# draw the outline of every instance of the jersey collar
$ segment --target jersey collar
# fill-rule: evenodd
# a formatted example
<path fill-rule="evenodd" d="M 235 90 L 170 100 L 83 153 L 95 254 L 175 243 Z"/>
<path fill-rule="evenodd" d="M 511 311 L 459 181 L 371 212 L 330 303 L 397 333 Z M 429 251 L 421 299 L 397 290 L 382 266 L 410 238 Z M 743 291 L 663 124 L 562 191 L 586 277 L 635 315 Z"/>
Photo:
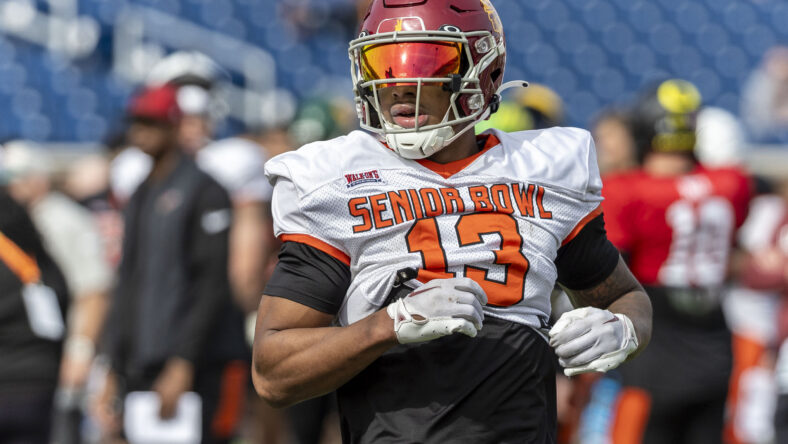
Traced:
<path fill-rule="evenodd" d="M 446 179 L 458 173 L 490 149 L 500 144 L 499 139 L 493 134 L 483 134 L 477 136 L 477 142 L 484 141 L 483 146 L 480 151 L 469 157 L 444 164 L 435 162 L 427 159 L 421 159 L 417 160 L 418 163 Z"/>

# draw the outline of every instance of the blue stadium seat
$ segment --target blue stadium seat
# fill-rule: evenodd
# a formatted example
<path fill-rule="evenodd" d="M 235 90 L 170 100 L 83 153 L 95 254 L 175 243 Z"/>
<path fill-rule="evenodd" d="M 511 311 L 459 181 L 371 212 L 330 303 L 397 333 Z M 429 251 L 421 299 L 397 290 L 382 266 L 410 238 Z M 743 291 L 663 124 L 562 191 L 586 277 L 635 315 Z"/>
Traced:
<path fill-rule="evenodd" d="M 543 83 L 545 83 L 552 88 L 562 97 L 568 97 L 575 92 L 578 87 L 578 76 L 571 70 L 565 67 L 560 66 L 544 72 L 544 78 Z"/>
<path fill-rule="evenodd" d="M 598 46 L 592 43 L 586 43 L 577 47 L 573 58 L 574 66 L 579 71 L 588 74 L 594 73 L 607 66 L 607 54 Z"/>
<path fill-rule="evenodd" d="M 584 126 L 600 106 L 625 100 L 650 81 L 670 76 L 685 77 L 698 85 L 707 103 L 736 111 L 741 83 L 770 47 L 788 39 L 788 2 L 740 0 L 496 0 L 496 5 L 506 30 L 508 50 L 506 80 L 522 78 L 548 84 L 566 100 L 569 124 Z M 128 5 L 139 5 L 159 10 L 270 51 L 277 61 L 278 84 L 303 98 L 324 88 L 349 90 L 347 44 L 355 24 L 341 22 L 342 11 L 351 17 L 356 0 L 78 0 L 79 12 L 100 20 L 103 36 L 109 36 L 121 10 Z M 48 54 L 43 48 L 0 34 L 0 106 L 11 109 L 10 118 L 0 121 L 0 139 L 15 129 L 32 137 L 65 140 L 89 140 L 122 116 L 124 105 L 134 86 L 112 76 L 110 50 L 84 61 L 71 61 Z M 310 5 L 321 28 L 293 30 L 280 14 L 300 2 Z M 48 0 L 34 0 L 38 9 L 48 11 Z M 230 54 L 233 48 L 220 48 Z M 238 121 L 226 127 L 237 128 Z"/>
<path fill-rule="evenodd" d="M 765 25 L 755 24 L 747 29 L 744 33 L 743 38 L 744 46 L 750 56 L 758 58 L 763 54 L 771 47 L 777 43 L 777 38 L 774 31 Z"/>
<path fill-rule="evenodd" d="M 682 36 L 677 27 L 669 23 L 662 23 L 653 27 L 649 33 L 649 41 L 650 45 L 657 53 L 664 54 L 673 54 L 679 50 L 682 44 Z"/>
<path fill-rule="evenodd" d="M 697 85 L 705 102 L 714 101 L 718 96 L 722 86 L 721 80 L 718 74 L 709 68 L 701 67 L 688 76 L 687 79 Z"/>
<path fill-rule="evenodd" d="M 695 1 L 685 1 L 677 8 L 675 16 L 676 22 L 682 30 L 688 33 L 696 33 L 703 26 L 709 22 L 709 13 L 702 3 Z"/>
<path fill-rule="evenodd" d="M 687 78 L 703 66 L 703 61 L 702 56 L 696 48 L 685 44 L 669 57 L 670 68 L 676 75 L 683 78 Z"/>
<path fill-rule="evenodd" d="M 507 42 L 507 52 L 520 53 L 525 53 L 531 43 L 543 41 L 544 37 L 542 31 L 535 25 L 529 21 L 510 26 L 506 30 Z M 512 63 L 519 64 L 521 59 L 512 57 Z M 559 41 L 558 34 L 556 40 Z"/>
<path fill-rule="evenodd" d="M 96 94 L 93 90 L 85 88 L 79 88 L 72 91 L 68 94 L 66 111 L 74 118 L 78 118 L 81 116 L 92 113 L 97 109 L 97 98 Z"/>
<path fill-rule="evenodd" d="M 581 91 L 574 94 L 566 99 L 566 107 L 568 116 L 570 121 L 586 121 L 603 106 L 595 95 L 586 91 Z"/>
<path fill-rule="evenodd" d="M 558 48 L 562 50 L 565 53 L 574 53 L 577 47 L 588 41 L 588 32 L 585 27 L 578 23 L 572 21 L 568 21 L 558 26 L 555 32 L 554 42 Z M 532 38 L 530 42 L 537 42 L 541 40 L 538 38 Z"/>
<path fill-rule="evenodd" d="M 631 27 L 624 23 L 620 22 L 611 24 L 602 31 L 602 41 L 603 45 L 609 52 L 617 54 L 623 53 L 633 44 L 635 37 Z"/>
<path fill-rule="evenodd" d="M 523 9 L 519 2 L 513 1 L 508 1 L 506 2 L 499 2 L 495 4 L 496 9 L 500 16 L 505 17 L 509 20 L 515 20 L 520 21 L 523 15 Z"/>
<path fill-rule="evenodd" d="M 529 69 L 532 72 L 538 72 L 559 67 L 559 55 L 553 46 L 539 42 L 534 42 L 529 45 L 525 57 L 525 67 Z"/>
<path fill-rule="evenodd" d="M 39 92 L 31 88 L 23 88 L 12 93 L 12 100 L 11 111 L 18 116 L 25 119 L 26 117 L 36 115 L 41 111 L 43 99 Z"/>
<path fill-rule="evenodd" d="M 104 138 L 108 127 L 107 123 L 107 119 L 94 114 L 87 114 L 76 119 L 76 139 L 83 142 L 88 142 L 100 140 Z"/>
<path fill-rule="evenodd" d="M 43 142 L 49 139 L 52 132 L 52 125 L 50 119 L 45 115 L 34 113 L 20 118 L 19 131 L 18 137 L 19 136 L 24 139 Z"/>
<path fill-rule="evenodd" d="M 536 12 L 536 17 L 539 24 L 543 29 L 554 29 L 567 20 L 569 15 L 568 9 L 560 2 L 550 2 Z"/>
<path fill-rule="evenodd" d="M 650 29 L 656 25 L 662 23 L 662 16 L 661 12 L 657 6 L 649 2 L 643 1 L 634 1 L 629 11 L 628 18 L 631 24 L 634 28 L 642 31 Z"/>
<path fill-rule="evenodd" d="M 788 26 L 784 25 L 788 22 L 788 4 L 781 2 L 777 2 L 770 14 L 771 23 L 772 27 L 775 31 L 779 32 L 783 35 L 788 35 Z"/>
<path fill-rule="evenodd" d="M 728 44 L 729 38 L 729 34 L 725 32 L 724 28 L 716 24 L 710 23 L 700 28 L 697 37 L 697 45 L 702 51 L 708 55 L 714 56 L 720 49 Z"/>
<path fill-rule="evenodd" d="M 12 62 L 10 63 L 0 65 L 0 93 L 11 94 L 21 89 L 25 84 L 27 76 L 27 73 L 24 67 L 20 64 Z"/>
<path fill-rule="evenodd" d="M 617 15 L 614 8 L 610 3 L 597 0 L 593 0 L 588 2 L 583 11 L 583 15 L 584 21 L 589 28 L 596 31 L 600 31 L 616 23 L 617 21 Z"/>
<path fill-rule="evenodd" d="M 593 75 L 592 85 L 594 93 L 605 102 L 613 102 L 623 93 L 626 87 L 626 81 L 624 75 L 617 70 L 608 68 L 600 70 Z"/>
<path fill-rule="evenodd" d="M 724 22 L 727 28 L 735 33 L 741 33 L 745 31 L 756 23 L 756 17 L 755 12 L 751 6 L 746 3 L 740 2 L 733 3 L 729 3 L 724 10 Z"/>

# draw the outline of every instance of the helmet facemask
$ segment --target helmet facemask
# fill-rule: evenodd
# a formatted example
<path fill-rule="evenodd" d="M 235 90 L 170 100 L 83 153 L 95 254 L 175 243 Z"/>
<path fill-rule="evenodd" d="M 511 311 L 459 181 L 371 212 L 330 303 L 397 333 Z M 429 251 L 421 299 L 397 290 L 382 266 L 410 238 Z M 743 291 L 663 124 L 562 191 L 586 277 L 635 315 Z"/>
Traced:
<path fill-rule="evenodd" d="M 456 27 L 446 26 L 452 30 L 430 31 L 399 31 L 362 36 L 350 43 L 349 54 L 352 63 L 351 74 L 355 87 L 355 104 L 362 128 L 375 133 L 402 157 L 415 159 L 429 157 L 454 141 L 481 120 L 489 116 L 490 110 L 480 83 L 480 75 L 496 58 L 504 56 L 505 51 L 502 37 L 498 40 L 488 31 L 460 32 Z M 416 86 L 415 127 L 406 128 L 386 119 L 380 101 L 380 90 L 387 87 L 401 85 Z M 438 86 L 450 91 L 449 106 L 441 121 L 436 124 L 425 124 L 420 120 L 422 88 Z M 474 50 L 478 61 L 474 63 Z M 454 130 L 459 126 L 464 126 L 458 131 Z M 451 54 L 457 59 L 452 61 Z"/>

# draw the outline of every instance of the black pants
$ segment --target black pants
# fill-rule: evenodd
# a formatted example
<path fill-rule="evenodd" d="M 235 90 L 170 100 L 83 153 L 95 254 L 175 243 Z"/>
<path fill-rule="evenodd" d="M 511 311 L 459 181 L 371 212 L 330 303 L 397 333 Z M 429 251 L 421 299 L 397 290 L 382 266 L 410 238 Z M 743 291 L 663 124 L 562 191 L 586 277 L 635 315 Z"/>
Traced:
<path fill-rule="evenodd" d="M 9 392 L 0 392 L 0 441 L 4 444 L 48 444 L 50 438 L 54 388 L 22 388 Z"/>
<path fill-rule="evenodd" d="M 294 405 L 286 409 L 285 413 L 289 426 L 291 439 L 291 444 L 318 444 L 322 436 L 325 420 L 329 414 L 337 409 L 337 402 L 335 392 L 329 394 L 308 400 Z"/>

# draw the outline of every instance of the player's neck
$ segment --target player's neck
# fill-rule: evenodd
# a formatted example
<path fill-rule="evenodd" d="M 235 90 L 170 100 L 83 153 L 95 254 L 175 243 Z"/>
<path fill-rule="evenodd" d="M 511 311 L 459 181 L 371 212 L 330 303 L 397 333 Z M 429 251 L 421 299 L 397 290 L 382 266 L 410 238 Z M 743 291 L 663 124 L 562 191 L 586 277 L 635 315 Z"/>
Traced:
<path fill-rule="evenodd" d="M 434 162 L 444 164 L 459 160 L 464 159 L 478 153 L 480 149 L 476 141 L 476 137 L 474 131 L 470 130 L 461 135 L 459 138 L 452 143 L 428 158 L 430 160 Z"/>
<path fill-rule="evenodd" d="M 650 175 L 660 177 L 667 177 L 676 176 L 688 173 L 694 169 L 696 165 L 695 159 L 685 154 L 669 153 L 649 153 L 646 157 L 643 164 L 643 170 Z"/>

